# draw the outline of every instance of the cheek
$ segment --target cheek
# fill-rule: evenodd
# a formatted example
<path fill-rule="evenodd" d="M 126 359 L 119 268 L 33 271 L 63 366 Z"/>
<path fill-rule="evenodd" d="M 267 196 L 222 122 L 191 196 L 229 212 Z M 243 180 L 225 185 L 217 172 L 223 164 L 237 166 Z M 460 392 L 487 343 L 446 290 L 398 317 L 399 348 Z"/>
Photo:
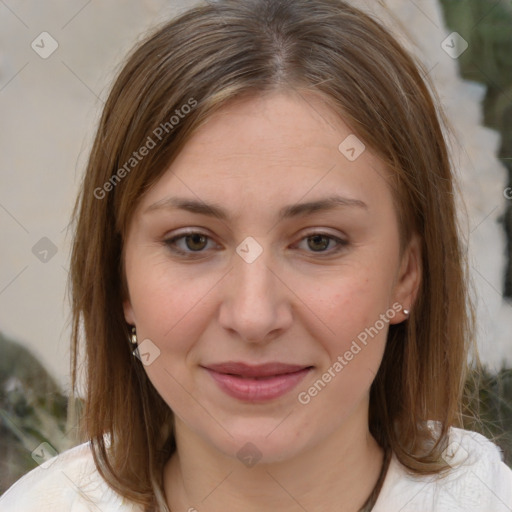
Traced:
<path fill-rule="evenodd" d="M 386 265 L 373 260 L 368 265 L 356 264 L 344 267 L 328 279 L 320 279 L 314 287 L 310 289 L 308 304 L 314 314 L 312 318 L 316 319 L 308 326 L 315 340 L 323 345 L 325 357 L 322 362 L 321 372 L 330 371 L 337 377 L 332 379 L 332 389 L 344 394 L 343 400 L 350 400 L 350 396 L 368 388 L 380 365 L 385 347 L 390 318 L 382 319 L 391 306 L 389 302 L 391 283 L 391 274 L 386 271 Z"/>
<path fill-rule="evenodd" d="M 312 396 L 321 395 L 315 402 L 320 411 L 329 408 L 339 421 L 348 414 L 368 391 L 379 369 L 385 348 L 389 323 L 382 320 L 380 315 L 385 314 L 388 309 L 385 293 L 378 294 L 375 289 L 375 282 L 369 277 L 353 275 L 351 279 L 340 280 L 337 286 L 331 284 L 323 299 L 316 301 L 319 306 L 318 316 L 322 317 L 329 329 L 321 328 L 313 334 L 317 342 L 322 344 L 325 356 L 322 360 L 314 381 L 307 384 L 310 388 L 302 389 Z"/>
<path fill-rule="evenodd" d="M 346 339 L 357 334 L 363 328 L 374 323 L 380 313 L 384 312 L 387 307 L 388 288 L 385 282 L 379 282 L 380 276 L 374 274 L 375 270 L 352 267 L 341 270 L 337 275 L 333 275 L 329 278 L 323 279 L 304 296 L 309 298 L 306 302 L 311 309 L 322 322 L 326 331 L 331 333 L 336 339 Z"/>
<path fill-rule="evenodd" d="M 168 261 L 145 259 L 138 268 L 134 265 L 130 282 L 130 294 L 137 321 L 137 331 L 139 342 L 148 339 L 156 346 L 158 355 L 148 364 L 144 366 L 146 374 L 160 395 L 172 410 L 180 417 L 191 413 L 191 393 L 196 394 L 188 375 L 187 358 L 195 343 L 200 337 L 211 314 L 206 311 L 210 305 L 208 292 L 216 282 L 210 278 L 192 277 L 192 270 L 179 272 L 171 269 Z M 195 412 L 200 418 L 200 411 Z"/>
<path fill-rule="evenodd" d="M 152 261 L 147 259 L 134 262 L 132 275 L 129 281 L 131 302 L 137 319 L 137 331 L 142 337 L 152 339 L 162 350 L 178 352 L 187 348 L 194 338 L 194 333 L 201 331 L 203 323 L 207 321 L 208 295 L 216 281 L 213 277 L 206 277 L 194 276 L 192 269 L 185 269 L 180 272 L 171 269 L 167 261 Z"/>

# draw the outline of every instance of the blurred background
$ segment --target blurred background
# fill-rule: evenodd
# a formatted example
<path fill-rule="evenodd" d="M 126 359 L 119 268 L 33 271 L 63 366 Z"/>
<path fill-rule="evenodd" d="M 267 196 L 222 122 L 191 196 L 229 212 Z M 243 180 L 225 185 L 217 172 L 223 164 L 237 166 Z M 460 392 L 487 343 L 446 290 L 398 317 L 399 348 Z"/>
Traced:
<path fill-rule="evenodd" d="M 81 402 L 69 403 L 70 318 L 66 286 L 71 232 L 67 232 L 71 212 L 99 117 L 111 84 L 126 53 L 151 27 L 199 3 L 188 0 L 135 0 L 100 2 L 89 0 L 54 1 L 0 0 L 0 230 L 2 242 L 0 269 L 0 493 L 4 491 L 22 475 L 55 454 L 77 444 L 74 427 Z M 473 402 L 468 406 L 480 408 L 483 424 L 468 423 L 467 427 L 497 438 L 508 464 L 512 465 L 512 61 L 512 3 L 508 0 L 356 0 L 351 1 L 387 24 L 397 36 L 422 62 L 452 126 L 452 153 L 461 187 L 460 214 L 471 263 L 473 295 L 478 307 L 478 343 L 486 371 L 478 384 L 472 384 Z"/>

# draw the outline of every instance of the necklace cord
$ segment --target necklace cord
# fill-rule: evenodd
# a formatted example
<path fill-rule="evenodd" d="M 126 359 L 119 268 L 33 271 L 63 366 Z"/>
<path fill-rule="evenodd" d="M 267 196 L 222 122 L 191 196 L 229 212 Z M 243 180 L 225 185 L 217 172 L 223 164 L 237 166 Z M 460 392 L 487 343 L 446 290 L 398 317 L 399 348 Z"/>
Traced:
<path fill-rule="evenodd" d="M 382 466 L 380 474 L 375 486 L 370 494 L 368 498 L 362 507 L 358 512 L 371 512 L 377 500 L 383 485 L 387 472 L 391 459 L 392 452 L 390 448 L 384 448 L 384 457 Z"/>

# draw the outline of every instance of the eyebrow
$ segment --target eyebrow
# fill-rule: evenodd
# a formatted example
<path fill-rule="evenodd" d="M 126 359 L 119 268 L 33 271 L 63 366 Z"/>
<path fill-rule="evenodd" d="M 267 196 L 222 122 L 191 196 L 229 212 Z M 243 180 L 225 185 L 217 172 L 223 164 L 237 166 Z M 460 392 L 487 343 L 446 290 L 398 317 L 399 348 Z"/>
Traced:
<path fill-rule="evenodd" d="M 362 209 L 368 210 L 367 204 L 358 199 L 348 198 L 335 195 L 324 198 L 314 201 L 290 205 L 282 208 L 278 214 L 278 219 L 282 220 L 314 213 L 321 211 L 325 211 L 334 209 L 338 207 L 358 207 Z M 157 210 L 166 209 L 182 209 L 193 213 L 217 217 L 222 220 L 229 220 L 229 214 L 227 210 L 219 205 L 182 197 L 169 197 L 154 203 L 144 210 L 144 214 Z"/>

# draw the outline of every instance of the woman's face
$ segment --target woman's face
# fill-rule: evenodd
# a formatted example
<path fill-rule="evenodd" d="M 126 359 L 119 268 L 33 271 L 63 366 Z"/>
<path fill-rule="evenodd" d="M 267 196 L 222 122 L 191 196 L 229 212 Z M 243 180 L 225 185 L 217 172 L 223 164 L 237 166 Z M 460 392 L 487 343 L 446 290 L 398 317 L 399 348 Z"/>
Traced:
<path fill-rule="evenodd" d="M 230 457 L 253 449 L 267 462 L 287 459 L 321 442 L 350 422 L 366 429 L 369 388 L 381 363 L 389 325 L 404 321 L 403 308 L 408 309 L 413 303 L 419 282 L 419 249 L 416 237 L 400 261 L 398 223 L 384 165 L 351 132 L 317 96 L 275 93 L 253 99 L 239 100 L 220 110 L 194 135 L 165 174 L 143 198 L 134 215 L 125 244 L 125 264 L 129 293 L 124 305 L 126 322 L 135 326 L 147 376 L 177 417 L 178 432 L 188 432 Z M 252 368 L 269 362 L 282 365 Z"/>

